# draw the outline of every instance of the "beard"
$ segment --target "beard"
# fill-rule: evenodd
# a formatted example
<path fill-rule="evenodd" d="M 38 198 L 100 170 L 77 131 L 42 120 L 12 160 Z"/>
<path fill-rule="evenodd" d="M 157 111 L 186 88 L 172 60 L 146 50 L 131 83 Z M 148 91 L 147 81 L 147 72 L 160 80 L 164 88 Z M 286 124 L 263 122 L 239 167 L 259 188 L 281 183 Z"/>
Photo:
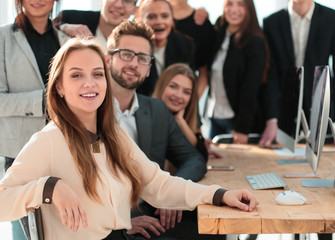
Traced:
<path fill-rule="evenodd" d="M 133 82 L 130 82 L 122 76 L 122 70 L 118 72 L 118 71 L 111 69 L 111 75 L 115 82 L 116 82 L 122 87 L 126 89 L 133 90 L 133 89 L 137 89 L 143 83 L 146 78 L 146 76 L 138 76 L 138 80 Z M 135 71 L 134 69 L 131 70 Z"/>

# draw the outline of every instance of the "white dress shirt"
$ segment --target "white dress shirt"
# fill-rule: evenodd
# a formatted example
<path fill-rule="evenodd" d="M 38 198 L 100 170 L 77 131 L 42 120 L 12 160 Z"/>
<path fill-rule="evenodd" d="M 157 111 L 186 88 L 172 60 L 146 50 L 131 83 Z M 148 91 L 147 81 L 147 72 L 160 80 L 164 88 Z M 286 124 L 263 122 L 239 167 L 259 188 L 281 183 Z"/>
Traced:
<path fill-rule="evenodd" d="M 211 98 L 208 102 L 208 106 L 209 116 L 210 117 L 221 119 L 229 119 L 234 117 L 234 113 L 231 107 L 228 99 L 226 93 L 223 76 L 223 68 L 229 47 L 231 34 L 226 30 L 226 35 L 221 47 L 217 53 L 211 68 Z"/>
<path fill-rule="evenodd" d="M 292 7 L 292 1 L 290 1 L 288 9 L 290 19 L 293 42 L 295 57 L 296 66 L 303 66 L 304 64 L 305 52 L 307 45 L 310 27 L 311 21 L 315 6 L 315 5 L 314 1 L 312 6 L 309 10 L 304 17 L 302 17 L 295 12 Z M 328 23 L 331 24 L 333 23 Z"/>
<path fill-rule="evenodd" d="M 123 112 L 121 111 L 119 103 L 115 97 L 114 100 L 114 105 L 115 115 L 118 122 L 120 126 L 122 126 L 132 139 L 138 144 L 138 135 L 136 123 L 135 114 L 139 107 L 138 100 L 136 93 L 135 93 L 130 109 L 128 109 Z"/>
<path fill-rule="evenodd" d="M 165 54 L 166 46 L 162 47 L 164 48 L 154 48 L 154 53 L 155 63 L 158 75 L 159 77 L 164 69 L 165 63 Z"/>

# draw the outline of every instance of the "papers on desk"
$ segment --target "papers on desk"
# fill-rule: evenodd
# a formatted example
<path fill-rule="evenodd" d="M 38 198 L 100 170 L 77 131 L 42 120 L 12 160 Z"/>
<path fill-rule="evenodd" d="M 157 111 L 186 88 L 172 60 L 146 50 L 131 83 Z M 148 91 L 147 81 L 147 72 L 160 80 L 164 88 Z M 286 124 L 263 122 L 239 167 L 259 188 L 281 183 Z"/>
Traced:
<path fill-rule="evenodd" d="M 275 152 L 280 156 L 294 157 L 297 156 L 305 156 L 306 148 L 296 148 L 296 149 L 295 153 L 291 152 L 288 148 L 283 148 L 281 149 L 274 149 Z"/>

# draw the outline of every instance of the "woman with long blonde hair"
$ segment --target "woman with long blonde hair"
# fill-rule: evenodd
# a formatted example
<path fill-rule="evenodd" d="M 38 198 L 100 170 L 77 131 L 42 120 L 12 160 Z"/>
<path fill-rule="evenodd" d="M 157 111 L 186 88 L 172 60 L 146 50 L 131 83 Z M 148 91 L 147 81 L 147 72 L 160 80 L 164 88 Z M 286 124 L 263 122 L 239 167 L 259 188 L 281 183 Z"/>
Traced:
<path fill-rule="evenodd" d="M 198 103 L 198 81 L 192 69 L 188 65 L 181 63 L 178 63 L 171 65 L 163 71 L 156 84 L 152 97 L 160 99 L 164 101 L 169 110 L 173 115 L 181 130 L 190 143 L 197 148 L 197 149 L 204 157 L 206 160 L 208 157 L 208 153 L 202 136 L 199 128 Z"/>

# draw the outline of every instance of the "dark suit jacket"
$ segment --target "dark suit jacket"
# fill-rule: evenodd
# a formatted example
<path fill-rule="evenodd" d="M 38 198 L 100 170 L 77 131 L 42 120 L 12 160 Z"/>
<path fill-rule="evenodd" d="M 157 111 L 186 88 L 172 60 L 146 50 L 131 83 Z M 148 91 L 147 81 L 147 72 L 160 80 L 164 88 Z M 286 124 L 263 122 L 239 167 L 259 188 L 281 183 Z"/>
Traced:
<path fill-rule="evenodd" d="M 87 25 L 93 35 L 96 35 L 96 31 L 99 23 L 100 13 L 99 11 L 85 11 L 69 10 L 65 10 L 61 12 L 61 19 L 62 23 L 76 24 L 80 24 Z"/>
<path fill-rule="evenodd" d="M 136 111 L 135 116 L 138 134 L 138 144 L 141 149 L 149 159 L 159 164 L 162 170 L 164 167 L 165 159 L 167 159 L 177 167 L 177 171 L 174 175 L 194 181 L 198 181 L 203 177 L 206 172 L 206 161 L 202 156 L 187 140 L 179 128 L 173 117 L 166 107 L 165 103 L 159 100 L 138 94 L 139 109 Z"/>
<path fill-rule="evenodd" d="M 193 41 L 191 39 L 187 38 L 183 35 L 173 31 L 169 34 L 165 52 L 165 64 L 164 69 L 171 65 L 175 63 L 184 63 L 188 64 L 195 71 L 195 50 Z M 155 61 L 153 61 L 150 71 L 150 75 L 146 79 L 142 85 L 137 90 L 137 92 L 145 95 L 150 96 L 153 92 L 156 83 L 159 77 L 156 68 Z"/>
<path fill-rule="evenodd" d="M 250 37 L 246 44 L 240 48 L 236 47 L 234 40 L 234 33 L 230 39 L 230 44 L 224 64 L 223 69 L 223 76 L 226 93 L 230 104 L 235 114 L 234 129 L 235 131 L 247 134 L 252 132 L 259 109 L 258 96 L 262 80 L 265 64 L 266 55 L 264 38 L 257 36 Z M 226 28 L 224 27 L 218 31 L 218 36 L 212 56 L 211 65 L 213 62 L 216 54 L 222 45 L 226 32 Z"/>
<path fill-rule="evenodd" d="M 293 42 L 292 38 L 289 14 L 286 8 L 275 13 L 264 19 L 263 28 L 270 48 L 271 56 L 271 64 L 268 79 L 267 93 L 266 100 L 267 118 L 278 118 L 279 112 L 280 89 L 285 79 L 295 67 L 295 60 Z M 303 108 L 307 118 L 309 121 L 313 83 L 315 65 L 327 65 L 329 60 L 329 56 L 335 54 L 335 23 L 335 11 L 315 3 L 315 9 L 312 18 L 305 55 L 304 64 L 304 85 Z"/>

